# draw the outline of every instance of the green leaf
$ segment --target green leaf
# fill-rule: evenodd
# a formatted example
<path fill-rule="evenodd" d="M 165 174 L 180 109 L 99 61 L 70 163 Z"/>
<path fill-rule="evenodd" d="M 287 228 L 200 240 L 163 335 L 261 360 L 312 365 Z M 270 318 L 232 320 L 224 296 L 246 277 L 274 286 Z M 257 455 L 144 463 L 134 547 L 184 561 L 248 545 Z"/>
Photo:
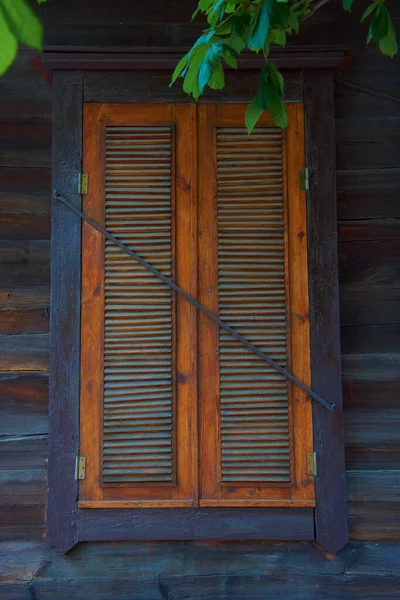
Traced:
<path fill-rule="evenodd" d="M 275 0 L 270 0 L 270 14 L 271 24 L 274 26 L 281 27 L 285 29 L 288 25 L 288 21 L 290 13 L 289 7 L 285 4 L 279 3 Z"/>
<path fill-rule="evenodd" d="M 274 86 L 278 93 L 282 98 L 284 95 L 284 81 L 283 77 L 280 72 L 272 61 L 268 62 L 269 75 L 271 82 Z"/>
<path fill-rule="evenodd" d="M 212 74 L 209 80 L 208 84 L 210 88 L 217 90 L 222 90 L 225 84 L 225 80 L 224 71 L 220 60 L 217 60 L 213 65 L 212 70 Z"/>
<path fill-rule="evenodd" d="M 247 44 L 249 49 L 255 50 L 259 50 L 263 47 L 268 34 L 270 24 L 269 9 L 269 4 L 268 0 L 263 0 L 254 14 L 251 20 L 250 27 L 250 33 Z"/>
<path fill-rule="evenodd" d="M 200 95 L 198 80 L 199 69 L 202 62 L 207 51 L 207 45 L 199 45 L 191 50 L 190 54 L 190 58 L 185 76 L 183 83 L 183 87 L 184 91 L 188 94 L 192 94 L 196 101 Z"/>
<path fill-rule="evenodd" d="M 250 134 L 254 128 L 260 117 L 263 111 L 257 104 L 257 98 L 255 97 L 249 104 L 246 111 L 245 118 L 245 123 L 248 133 Z"/>
<path fill-rule="evenodd" d="M 398 47 L 396 38 L 396 34 L 390 16 L 389 17 L 389 26 L 387 35 L 379 40 L 379 47 L 382 53 L 391 57 L 397 54 L 398 50 Z"/>
<path fill-rule="evenodd" d="M 268 110 L 275 100 L 277 93 L 272 83 L 268 81 L 266 82 L 260 83 L 259 88 L 257 95 L 257 104 L 259 108 Z"/>
<path fill-rule="evenodd" d="M 219 57 L 223 56 L 225 48 L 221 43 L 214 42 L 207 50 L 202 63 L 199 70 L 198 79 L 198 85 L 200 93 L 203 93 L 205 87 L 209 82 L 210 79 L 213 72 L 213 65 Z"/>
<path fill-rule="evenodd" d="M 374 18 L 371 23 L 370 29 L 370 33 L 374 41 L 378 41 L 387 35 L 389 27 L 388 12 L 386 8 L 382 5 L 379 5 L 378 9 Z"/>
<path fill-rule="evenodd" d="M 13 33 L 9 28 L 4 18 L 3 11 L 0 6 L 0 75 L 3 75 L 13 63 L 16 57 L 18 49 L 18 41 Z"/>
<path fill-rule="evenodd" d="M 43 43 L 43 28 L 41 22 L 31 7 L 26 0 L 1 0 L 1 5 L 5 20 L 10 30 L 18 40 L 22 43 L 39 51 L 42 51 Z"/>
<path fill-rule="evenodd" d="M 187 64 L 188 60 L 188 54 L 186 54 L 178 63 L 173 73 L 171 80 L 170 86 L 172 85 L 181 74 L 182 72 L 185 68 Z"/>
<path fill-rule="evenodd" d="M 273 85 L 270 80 L 269 73 L 269 69 L 265 65 L 261 71 L 259 81 L 259 85 L 257 94 L 256 98 L 258 107 L 262 109 L 268 109 L 272 103 L 276 95 L 276 91 Z"/>
<path fill-rule="evenodd" d="M 288 24 L 298 35 L 300 24 L 299 19 L 295 11 L 291 8 L 289 11 L 288 20 Z"/>
<path fill-rule="evenodd" d="M 237 69 L 238 65 L 236 57 L 233 52 L 229 47 L 225 46 L 224 48 L 223 55 L 222 55 L 227 65 L 235 69 Z"/>
<path fill-rule="evenodd" d="M 240 37 L 236 35 L 232 35 L 224 40 L 224 44 L 228 46 L 234 51 L 238 54 L 239 54 L 243 51 L 246 46 L 246 42 Z"/>
<path fill-rule="evenodd" d="M 350 12 L 352 7 L 353 3 L 354 0 L 343 0 L 343 9 L 346 11 Z"/>
<path fill-rule="evenodd" d="M 268 36 L 268 40 L 270 44 L 274 43 L 280 46 L 285 46 L 286 44 L 286 32 L 282 29 L 270 29 Z"/>
<path fill-rule="evenodd" d="M 287 127 L 288 123 L 288 117 L 286 108 L 282 98 L 276 94 L 276 98 L 269 108 L 272 120 L 275 124 L 283 129 Z"/>
<path fill-rule="evenodd" d="M 208 18 L 208 22 L 212 25 L 216 25 L 221 18 L 223 13 L 224 5 L 225 0 L 217 0 L 216 4 L 215 5 L 210 12 Z"/>
<path fill-rule="evenodd" d="M 196 17 L 199 12 L 206 13 L 208 13 L 211 9 L 214 4 L 216 0 L 199 0 L 198 5 L 196 9 L 192 15 L 192 20 Z"/>
<path fill-rule="evenodd" d="M 364 21 L 377 7 L 378 6 L 374 3 L 372 3 L 365 11 L 362 16 L 361 18 L 361 22 L 365 22 Z"/>

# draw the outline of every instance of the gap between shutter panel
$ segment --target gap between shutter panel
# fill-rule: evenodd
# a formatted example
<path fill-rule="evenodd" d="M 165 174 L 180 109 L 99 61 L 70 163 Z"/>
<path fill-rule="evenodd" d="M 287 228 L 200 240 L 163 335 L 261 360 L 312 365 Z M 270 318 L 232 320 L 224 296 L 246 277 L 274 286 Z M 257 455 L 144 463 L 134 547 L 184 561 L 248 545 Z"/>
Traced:
<path fill-rule="evenodd" d="M 218 273 L 219 316 L 240 333 L 284 367 L 288 369 L 285 273 L 284 190 L 283 177 L 283 132 L 277 128 L 257 127 L 250 137 L 242 127 L 221 127 L 216 130 L 217 163 Z M 288 383 L 286 378 L 231 337 L 229 333 L 219 330 L 219 361 L 221 452 L 221 483 L 242 482 L 290 482 L 290 444 L 288 402 Z"/>
<path fill-rule="evenodd" d="M 105 241 L 105 319 L 104 352 L 103 479 L 104 483 L 127 482 L 147 484 L 161 482 L 172 482 L 174 477 L 173 420 L 174 385 L 173 381 L 174 337 L 173 292 L 143 266 L 133 262 L 127 254 L 110 241 Z M 106 168 L 105 228 L 128 246 L 134 248 L 168 278 L 173 277 L 172 232 L 172 184 L 173 130 L 169 127 L 106 126 L 105 164 Z"/>
<path fill-rule="evenodd" d="M 204 314 L 222 329 L 228 332 L 231 336 L 239 341 L 253 353 L 261 358 L 267 364 L 271 365 L 283 375 L 325 408 L 331 412 L 336 411 L 336 405 L 326 400 L 306 385 L 299 379 L 288 371 L 278 363 L 248 340 L 197 301 L 193 296 L 186 292 L 170 279 L 166 277 L 138 254 L 121 241 L 96 221 L 77 208 L 60 193 L 54 190 L 54 198 L 68 208 L 83 220 L 99 232 L 107 239 L 111 241 L 128 255 L 133 258 L 167 285 L 171 289 L 183 297 L 193 306 Z"/>

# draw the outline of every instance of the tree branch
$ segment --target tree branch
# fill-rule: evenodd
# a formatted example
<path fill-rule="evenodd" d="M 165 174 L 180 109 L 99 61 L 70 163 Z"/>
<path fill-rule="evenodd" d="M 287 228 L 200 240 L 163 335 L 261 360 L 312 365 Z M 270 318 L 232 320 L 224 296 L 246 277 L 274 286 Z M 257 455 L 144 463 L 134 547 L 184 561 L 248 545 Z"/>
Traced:
<path fill-rule="evenodd" d="M 326 4 L 332 0 L 318 0 L 311 8 L 311 9 L 310 13 L 306 16 L 304 17 L 303 21 L 304 21 L 314 15 L 315 12 L 321 8 Z"/>

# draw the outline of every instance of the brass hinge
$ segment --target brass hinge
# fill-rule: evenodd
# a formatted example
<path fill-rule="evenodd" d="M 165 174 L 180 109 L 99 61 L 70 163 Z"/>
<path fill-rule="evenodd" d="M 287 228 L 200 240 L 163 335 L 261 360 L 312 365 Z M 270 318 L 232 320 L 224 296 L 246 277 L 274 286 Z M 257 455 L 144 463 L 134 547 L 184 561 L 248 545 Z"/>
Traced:
<path fill-rule="evenodd" d="M 79 173 L 78 186 L 78 194 L 82 195 L 86 195 L 88 192 L 88 175 L 84 173 Z"/>
<path fill-rule="evenodd" d="M 316 452 L 311 452 L 307 454 L 307 474 L 312 476 L 316 476 L 317 474 L 317 457 Z"/>
<path fill-rule="evenodd" d="M 308 191 L 309 189 L 309 170 L 310 169 L 306 168 L 304 169 L 299 171 L 299 177 L 300 189 L 303 191 Z"/>
<path fill-rule="evenodd" d="M 75 479 L 78 480 L 84 480 L 86 475 L 86 458 L 81 456 L 77 456 L 76 458 L 75 475 Z"/>

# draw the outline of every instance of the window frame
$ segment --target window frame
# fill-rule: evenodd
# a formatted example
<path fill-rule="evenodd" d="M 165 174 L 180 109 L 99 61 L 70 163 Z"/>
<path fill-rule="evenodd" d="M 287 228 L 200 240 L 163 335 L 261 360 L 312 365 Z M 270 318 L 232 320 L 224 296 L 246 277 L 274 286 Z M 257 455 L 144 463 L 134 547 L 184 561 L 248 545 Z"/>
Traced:
<path fill-rule="evenodd" d="M 82 225 L 79 218 L 53 198 L 52 203 L 50 377 L 49 486 L 47 520 L 47 538 L 49 545 L 61 553 L 67 552 L 77 543 L 83 541 L 154 540 L 217 540 L 315 541 L 331 552 L 337 551 L 348 541 L 341 386 L 341 364 L 339 324 L 333 85 L 333 68 L 339 61 L 338 53 L 321 53 L 320 58 L 305 52 L 276 60 L 278 66 L 289 67 L 291 62 L 294 69 L 285 74 L 287 101 L 304 102 L 305 116 L 306 163 L 310 170 L 310 188 L 307 194 L 307 235 L 310 242 L 308 250 L 312 389 L 337 405 L 333 414 L 313 401 L 314 450 L 317 454 L 318 474 L 315 478 L 316 508 L 227 508 L 81 509 L 77 505 L 78 483 L 75 479 L 75 463 L 79 450 L 81 268 Z M 53 190 L 63 194 L 80 209 L 82 200 L 78 190 L 79 174 L 82 168 L 82 114 L 84 102 L 188 102 L 178 86 L 168 89 L 172 58 L 145 63 L 135 60 L 115 64 L 109 72 L 74 69 L 111 68 L 106 61 L 91 67 L 84 55 L 72 64 L 67 56 L 63 62 L 59 52 L 56 63 L 50 59 L 47 64 L 58 69 L 54 71 L 53 158 Z M 223 98 L 211 93 L 204 101 L 244 102 L 249 100 L 249 90 L 255 89 L 259 65 L 253 60 L 228 85 Z M 134 77 L 126 69 L 138 70 Z"/>

